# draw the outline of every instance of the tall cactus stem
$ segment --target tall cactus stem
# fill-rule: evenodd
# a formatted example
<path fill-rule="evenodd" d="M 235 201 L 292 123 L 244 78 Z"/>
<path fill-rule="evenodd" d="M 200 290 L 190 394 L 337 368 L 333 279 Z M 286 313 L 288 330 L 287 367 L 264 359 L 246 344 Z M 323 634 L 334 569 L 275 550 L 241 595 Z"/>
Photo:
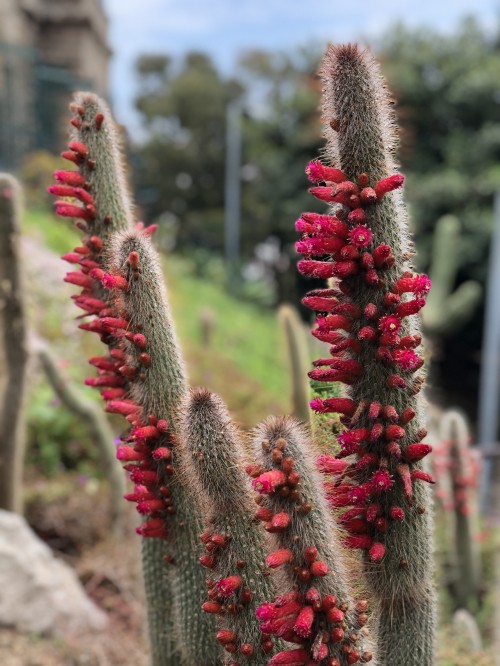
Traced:
<path fill-rule="evenodd" d="M 126 410 L 126 398 L 130 389 L 128 376 L 116 377 L 114 370 L 119 367 L 120 340 L 103 327 L 99 317 L 115 315 L 113 292 L 102 284 L 104 256 L 108 253 L 108 240 L 113 233 L 133 229 L 132 206 L 127 188 L 118 132 L 106 104 L 92 93 L 77 93 L 70 107 L 74 115 L 71 119 L 72 135 L 68 150 L 61 153 L 71 164 L 71 169 L 55 171 L 55 184 L 48 189 L 57 199 L 55 205 L 56 213 L 65 218 L 73 219 L 75 225 L 83 234 L 82 244 L 63 256 L 64 260 L 76 267 L 66 275 L 65 281 L 82 288 L 81 293 L 73 297 L 76 306 L 82 310 L 85 317 L 97 317 L 79 324 L 81 329 L 97 333 L 103 342 L 110 346 L 110 357 L 90 359 L 101 374 L 89 383 L 102 387 L 103 397 L 117 400 L 116 404 L 107 407 L 108 411 Z M 147 595 L 149 632 L 153 666 L 172 666 L 180 662 L 179 650 L 174 645 L 172 610 L 172 595 L 166 576 L 158 574 L 165 568 L 164 556 L 166 551 L 164 543 L 155 543 L 150 539 L 145 539 L 142 548 L 143 570 Z M 143 233 L 151 233 L 151 227 Z M 161 631 L 157 629 L 161 626 L 166 628 Z M 111 368 L 111 372 L 106 372 L 105 368 Z"/>
<path fill-rule="evenodd" d="M 256 524 L 250 485 L 244 471 L 244 457 L 238 434 L 232 425 L 226 408 L 219 397 L 204 389 L 197 389 L 192 392 L 184 413 L 182 443 L 187 448 L 184 456 L 187 477 L 193 487 L 197 487 L 203 495 L 207 514 L 206 530 L 200 535 L 207 552 L 199 559 L 207 573 L 208 596 L 203 606 L 204 611 L 218 616 L 217 639 L 224 650 L 226 664 L 260 666 L 273 649 L 273 644 L 269 637 L 262 634 L 255 614 L 258 607 L 275 596 L 273 584 L 265 565 L 265 558 L 269 550 L 265 532 Z"/>
<path fill-rule="evenodd" d="M 434 658 L 434 596 L 432 580 L 432 507 L 426 485 L 434 479 L 421 469 L 420 461 L 432 448 L 421 441 L 427 433 L 420 423 L 417 395 L 423 384 L 423 359 L 416 351 L 421 341 L 415 316 L 423 306 L 431 284 L 427 276 L 415 274 L 409 264 L 412 254 L 404 207 L 399 191 L 405 178 L 395 172 L 394 156 L 396 137 L 385 84 L 371 55 L 354 45 L 329 47 L 322 66 L 323 96 L 327 165 L 313 160 L 305 171 L 316 186 L 309 191 L 317 198 L 332 205 L 332 216 L 304 212 L 295 227 L 303 235 L 296 248 L 305 257 L 297 266 L 303 275 L 319 278 L 333 278 L 333 287 L 311 291 L 302 302 L 319 314 L 314 336 L 331 344 L 330 357 L 317 360 L 309 377 L 326 383 L 336 381 L 348 385 L 348 398 L 313 399 L 311 406 L 316 412 L 339 412 L 346 430 L 338 436 L 339 453 L 330 470 L 336 480 L 330 487 L 329 499 L 350 534 L 345 543 L 364 552 L 364 567 L 374 600 L 378 605 L 378 657 L 385 666 L 431 666 Z M 339 470 L 338 463 L 346 461 L 348 466 Z"/>
<path fill-rule="evenodd" d="M 97 404 L 83 395 L 62 372 L 48 347 L 40 345 L 38 356 L 48 381 L 56 394 L 64 405 L 87 425 L 93 440 L 99 452 L 102 469 L 110 490 L 111 524 L 115 535 L 123 536 L 125 516 L 123 497 L 125 490 L 125 481 L 123 473 L 116 459 L 116 448 L 114 444 L 114 433 L 106 418 Z"/>
<path fill-rule="evenodd" d="M 468 280 L 454 289 L 459 265 L 460 223 L 458 219 L 450 214 L 439 219 L 435 229 L 432 247 L 432 257 L 430 271 L 433 287 L 422 315 L 424 333 L 430 337 L 445 337 L 459 330 L 472 316 L 481 301 L 482 293 L 481 284 L 473 280 Z"/>
<path fill-rule="evenodd" d="M 263 422 L 256 430 L 254 436 L 254 452 L 256 463 L 249 471 L 254 478 L 253 486 L 260 494 L 258 515 L 275 538 L 275 549 L 267 558 L 268 567 L 285 569 L 289 586 L 275 603 L 264 604 L 258 611 L 263 631 L 280 635 L 286 640 L 301 645 L 300 651 L 286 650 L 275 656 L 269 664 L 294 663 L 300 664 L 319 663 L 347 665 L 372 662 L 372 652 L 366 626 L 368 603 L 365 599 L 353 600 L 353 592 L 349 587 L 349 574 L 341 549 L 341 532 L 336 528 L 330 515 L 320 476 L 316 470 L 312 448 L 307 431 L 295 420 L 289 417 L 273 417 Z M 289 605 L 285 618 L 282 611 L 284 598 Z M 285 661 L 294 657 L 296 661 Z"/>
<path fill-rule="evenodd" d="M 27 344 L 27 326 L 20 244 L 21 225 L 20 220 L 20 186 L 14 178 L 7 174 L 0 174 L 0 334 L 2 339 L 0 357 L 2 368 L 0 380 L 0 508 L 22 513 L 22 486 L 25 440 L 25 428 L 24 407 L 25 401 L 28 357 Z"/>
<path fill-rule="evenodd" d="M 286 342 L 291 390 L 292 413 L 301 421 L 310 424 L 311 414 L 309 407 L 310 395 L 310 387 L 307 378 L 307 373 L 309 362 L 309 357 L 304 327 L 296 309 L 290 305 L 282 304 L 278 311 L 278 317 L 283 330 Z"/>
<path fill-rule="evenodd" d="M 133 481 L 139 486 L 129 499 L 137 502 L 137 511 L 148 517 L 139 530 L 142 535 L 165 539 L 168 549 L 165 556 L 176 616 L 176 634 L 188 663 L 212 665 L 216 663 L 218 650 L 212 638 L 214 631 L 214 617 L 199 612 L 203 598 L 205 575 L 198 561 L 202 551 L 199 536 L 202 530 L 202 512 L 196 489 L 186 484 L 178 470 L 182 468 L 182 449 L 178 447 L 179 410 L 187 392 L 185 371 L 170 316 L 159 260 L 146 231 L 138 230 L 115 235 L 111 240 L 107 253 L 106 265 L 108 273 L 100 279 L 114 294 L 114 316 L 100 317 L 100 323 L 109 335 L 120 340 L 119 348 L 113 352 L 116 363 L 115 376 L 128 382 L 127 397 L 118 401 L 111 395 L 107 409 L 126 412 L 132 428 L 117 456 L 124 461 Z"/>
<path fill-rule="evenodd" d="M 452 499 L 454 514 L 454 543 L 448 545 L 454 556 L 456 566 L 455 575 L 452 587 L 458 608 L 463 608 L 476 612 L 481 594 L 481 568 L 480 564 L 477 506 L 474 506 L 474 499 L 470 491 L 474 487 L 479 476 L 479 462 L 470 448 L 470 435 L 466 420 L 460 412 L 455 410 L 449 410 L 443 414 L 440 427 L 440 436 L 448 451 L 449 462 L 448 467 L 451 478 Z"/>

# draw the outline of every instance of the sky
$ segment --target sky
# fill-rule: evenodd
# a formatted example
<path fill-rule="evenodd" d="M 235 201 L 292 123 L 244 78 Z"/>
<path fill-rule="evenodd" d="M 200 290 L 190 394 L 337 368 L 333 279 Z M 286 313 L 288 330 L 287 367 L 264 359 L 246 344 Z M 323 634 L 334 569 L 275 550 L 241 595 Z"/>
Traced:
<path fill-rule="evenodd" d="M 296 46 L 312 43 L 322 46 L 330 42 L 369 41 L 384 33 L 394 22 L 399 21 L 411 26 L 422 25 L 441 31 L 451 31 L 464 15 L 474 15 L 486 25 L 494 25 L 500 14 L 500 0 L 313 0 L 186 0 L 102 0 L 110 21 L 110 39 L 114 55 L 111 70 L 111 97 L 117 120 L 127 125 L 134 135 L 139 129 L 139 119 L 132 106 L 137 82 L 133 70 L 135 58 L 144 53 L 167 53 L 174 56 L 180 56 L 190 49 L 209 53 L 221 69 L 228 74 L 232 73 L 239 54 L 243 51 L 256 48 L 272 50 L 291 50 Z"/>

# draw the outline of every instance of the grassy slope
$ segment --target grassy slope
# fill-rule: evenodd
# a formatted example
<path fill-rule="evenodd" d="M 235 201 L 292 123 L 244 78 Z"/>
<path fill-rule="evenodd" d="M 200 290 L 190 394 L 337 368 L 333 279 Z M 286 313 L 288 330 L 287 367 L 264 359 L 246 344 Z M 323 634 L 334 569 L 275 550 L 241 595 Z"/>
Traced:
<path fill-rule="evenodd" d="M 283 413 L 289 410 L 289 391 L 284 346 L 276 315 L 248 303 L 243 303 L 225 293 L 217 286 L 193 277 L 182 260 L 172 255 L 164 261 L 169 289 L 169 296 L 178 332 L 186 355 L 191 384 L 203 384 L 222 394 L 232 410 L 234 417 L 246 427 L 252 426 L 259 420 L 271 413 Z M 27 211 L 24 220 L 24 231 L 37 239 L 58 254 L 70 251 L 78 242 L 78 235 L 70 226 L 52 216 L 40 211 Z M 200 318 L 203 310 L 210 310 L 215 320 L 209 348 L 203 348 Z"/>

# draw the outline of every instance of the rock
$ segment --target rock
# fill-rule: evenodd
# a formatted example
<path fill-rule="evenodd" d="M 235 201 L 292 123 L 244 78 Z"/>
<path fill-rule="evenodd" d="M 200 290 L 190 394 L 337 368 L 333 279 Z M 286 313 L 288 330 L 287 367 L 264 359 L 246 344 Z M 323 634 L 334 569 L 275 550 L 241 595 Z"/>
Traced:
<path fill-rule="evenodd" d="M 103 630 L 107 624 L 107 617 L 87 596 L 75 573 L 68 565 L 54 557 L 50 549 L 36 535 L 21 516 L 0 509 L 0 625 L 13 627 L 22 632 L 63 635 L 92 630 Z"/>

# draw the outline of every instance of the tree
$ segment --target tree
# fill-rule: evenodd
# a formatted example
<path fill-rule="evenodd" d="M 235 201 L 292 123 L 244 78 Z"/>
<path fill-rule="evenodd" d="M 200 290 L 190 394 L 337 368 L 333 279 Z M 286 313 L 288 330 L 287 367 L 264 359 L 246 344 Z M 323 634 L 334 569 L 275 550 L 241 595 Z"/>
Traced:
<path fill-rule="evenodd" d="M 140 93 L 135 103 L 142 116 L 147 139 L 136 153 L 134 170 L 139 202 L 145 210 L 146 218 L 153 219 L 168 211 L 180 220 L 179 241 L 181 248 L 189 244 L 220 249 L 222 240 L 225 131 L 225 113 L 228 103 L 242 95 L 241 85 L 233 80 L 225 80 L 217 71 L 209 57 L 200 53 L 192 52 L 187 54 L 180 68 L 176 71 L 169 56 L 143 56 L 138 60 L 137 70 L 141 77 Z"/>
<path fill-rule="evenodd" d="M 411 30 L 399 25 L 384 37 L 379 48 L 385 74 L 397 101 L 397 114 L 402 129 L 401 162 L 407 177 L 406 187 L 416 234 L 419 268 L 429 268 L 433 231 L 439 218 L 446 214 L 455 214 L 461 222 L 461 241 L 459 249 L 457 285 L 468 279 L 474 279 L 484 284 L 486 278 L 488 247 L 491 233 L 493 193 L 500 187 L 500 97 L 498 85 L 500 78 L 500 24 L 495 34 L 491 34 L 472 19 L 466 19 L 455 34 L 445 35 L 435 33 L 428 29 Z M 475 408 L 481 343 L 483 313 L 479 307 L 466 326 L 449 337 L 435 366 L 439 373 L 439 382 L 453 401 L 467 403 L 469 410 Z"/>

